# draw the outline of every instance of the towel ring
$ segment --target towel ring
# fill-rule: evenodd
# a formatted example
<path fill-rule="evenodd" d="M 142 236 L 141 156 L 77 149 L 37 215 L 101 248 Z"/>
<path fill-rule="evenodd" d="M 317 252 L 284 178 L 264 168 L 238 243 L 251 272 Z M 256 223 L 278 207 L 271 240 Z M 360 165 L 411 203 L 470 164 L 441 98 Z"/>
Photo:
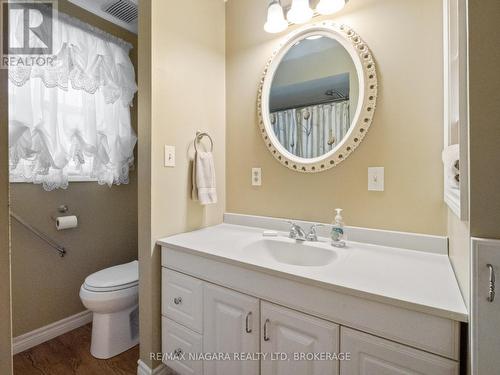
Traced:
<path fill-rule="evenodd" d="M 214 148 L 214 143 L 211 137 L 208 133 L 204 132 L 197 132 L 196 135 L 194 142 L 194 147 L 196 151 L 197 152 L 198 152 L 197 145 L 197 143 L 201 141 L 204 138 L 202 137 L 206 137 L 210 140 L 211 148 L 210 152 L 213 152 Z"/>

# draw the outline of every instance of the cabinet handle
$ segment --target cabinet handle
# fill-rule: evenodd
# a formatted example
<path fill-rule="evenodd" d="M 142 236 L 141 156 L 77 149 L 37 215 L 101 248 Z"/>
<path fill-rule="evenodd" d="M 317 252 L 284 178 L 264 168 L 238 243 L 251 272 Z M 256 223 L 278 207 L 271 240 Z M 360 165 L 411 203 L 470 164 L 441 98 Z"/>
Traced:
<path fill-rule="evenodd" d="M 252 312 L 248 312 L 247 316 L 246 317 L 246 333 L 252 333 L 252 328 L 250 323 L 251 315 L 252 317 Z"/>
<path fill-rule="evenodd" d="M 270 324 L 270 320 L 268 319 L 267 318 L 264 324 L 264 341 L 270 341 L 270 337 L 268 335 L 268 324 Z"/>
<path fill-rule="evenodd" d="M 496 281 L 494 268 L 491 264 L 487 264 L 487 266 L 489 269 L 489 291 L 487 299 L 487 301 L 491 303 L 494 301 L 495 297 L 495 285 Z"/>
<path fill-rule="evenodd" d="M 174 304 L 178 305 L 182 303 L 182 297 L 181 297 L 174 298 Z"/>
<path fill-rule="evenodd" d="M 174 349 L 173 355 L 174 353 L 174 356 L 178 358 L 182 356 L 183 352 L 184 351 L 180 348 L 179 348 L 175 350 Z"/>

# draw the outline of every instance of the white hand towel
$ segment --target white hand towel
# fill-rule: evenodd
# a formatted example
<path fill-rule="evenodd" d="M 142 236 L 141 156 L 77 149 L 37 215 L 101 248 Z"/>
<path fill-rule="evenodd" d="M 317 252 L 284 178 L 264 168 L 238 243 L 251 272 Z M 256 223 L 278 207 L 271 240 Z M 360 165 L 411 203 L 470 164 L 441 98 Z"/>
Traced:
<path fill-rule="evenodd" d="M 213 204 L 217 203 L 216 179 L 213 155 L 211 152 L 196 152 L 193 167 L 193 173 L 192 180 L 193 178 L 192 200 L 198 200 L 203 205 Z"/>
<path fill-rule="evenodd" d="M 457 164 L 457 161 L 459 161 L 459 147 L 458 143 L 453 145 L 449 146 L 444 149 L 442 154 L 442 158 L 444 165 L 444 171 L 446 180 L 450 186 L 457 188 L 459 187 L 459 182 L 455 176 L 459 176 L 459 169 L 456 168 Z"/>

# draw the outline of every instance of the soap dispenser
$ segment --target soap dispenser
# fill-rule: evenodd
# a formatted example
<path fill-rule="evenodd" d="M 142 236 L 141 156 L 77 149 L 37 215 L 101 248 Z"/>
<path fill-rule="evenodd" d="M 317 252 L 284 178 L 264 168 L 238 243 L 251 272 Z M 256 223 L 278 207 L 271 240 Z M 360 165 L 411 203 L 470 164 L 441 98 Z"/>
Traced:
<path fill-rule="evenodd" d="M 343 210 L 341 208 L 337 208 L 336 210 L 335 208 L 336 214 L 336 215 L 334 219 L 334 223 L 332 224 L 331 237 L 332 243 L 331 241 L 332 246 L 339 247 L 345 247 L 345 244 L 346 245 L 344 240 L 345 236 L 344 229 L 344 224 L 343 220 L 342 213 Z"/>

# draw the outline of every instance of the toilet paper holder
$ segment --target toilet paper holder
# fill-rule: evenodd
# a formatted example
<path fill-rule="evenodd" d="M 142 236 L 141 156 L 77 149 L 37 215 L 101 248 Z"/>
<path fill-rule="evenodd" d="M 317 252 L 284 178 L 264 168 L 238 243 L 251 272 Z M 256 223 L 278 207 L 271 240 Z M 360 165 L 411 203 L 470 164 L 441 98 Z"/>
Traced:
<path fill-rule="evenodd" d="M 69 208 L 68 205 L 59 205 L 57 209 L 57 214 L 53 215 L 51 215 L 52 220 L 56 221 L 58 216 L 61 216 L 61 214 L 66 214 L 66 216 L 69 212 Z M 74 215 L 77 216 L 78 219 L 78 215 Z"/>

